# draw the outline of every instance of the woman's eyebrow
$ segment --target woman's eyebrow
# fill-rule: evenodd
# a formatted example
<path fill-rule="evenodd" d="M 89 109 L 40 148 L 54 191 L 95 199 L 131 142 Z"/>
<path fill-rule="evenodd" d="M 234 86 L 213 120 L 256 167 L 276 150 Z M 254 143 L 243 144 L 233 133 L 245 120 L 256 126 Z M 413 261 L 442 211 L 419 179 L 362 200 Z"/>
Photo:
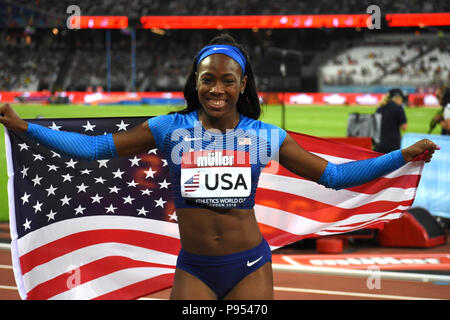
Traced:
<path fill-rule="evenodd" d="M 214 76 L 214 77 L 217 75 L 209 72 L 203 72 L 205 73 L 201 73 L 200 76 Z M 233 77 L 237 76 L 233 73 L 224 73 L 226 74 L 221 74 L 220 77 L 233 76 Z"/>

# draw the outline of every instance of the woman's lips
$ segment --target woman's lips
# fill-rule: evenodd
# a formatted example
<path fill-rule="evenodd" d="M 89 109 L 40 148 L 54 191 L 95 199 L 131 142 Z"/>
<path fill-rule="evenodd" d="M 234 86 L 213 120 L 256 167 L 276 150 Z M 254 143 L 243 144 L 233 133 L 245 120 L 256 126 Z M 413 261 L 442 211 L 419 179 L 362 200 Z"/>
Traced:
<path fill-rule="evenodd" d="M 209 99 L 207 100 L 209 105 L 214 108 L 223 108 L 226 104 L 226 100 L 222 99 Z"/>

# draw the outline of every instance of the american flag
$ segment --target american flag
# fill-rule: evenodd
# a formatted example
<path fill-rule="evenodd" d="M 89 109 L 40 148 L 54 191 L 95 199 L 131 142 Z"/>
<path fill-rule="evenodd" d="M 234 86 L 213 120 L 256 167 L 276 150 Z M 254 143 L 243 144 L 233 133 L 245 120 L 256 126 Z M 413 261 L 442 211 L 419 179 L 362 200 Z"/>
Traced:
<path fill-rule="evenodd" d="M 134 299 L 171 286 L 180 245 L 176 213 L 171 197 L 167 162 L 156 149 L 128 158 L 122 157 L 109 160 L 85 161 L 58 154 L 30 140 L 23 134 L 7 132 L 6 147 L 9 181 L 8 185 L 13 265 L 17 285 L 22 299 Z M 281 166 L 269 166 L 262 173 L 257 191 L 255 210 L 260 229 L 273 250 L 304 238 L 341 233 L 374 226 L 399 217 L 413 202 L 424 162 L 412 162 L 392 173 L 362 186 L 338 191 L 332 190 L 293 175 Z M 29 121 L 55 129 L 94 135 L 127 130 L 147 119 L 146 118 L 34 119 Z M 378 156 L 372 151 L 320 138 L 289 132 L 305 149 L 336 163 Z"/>
<path fill-rule="evenodd" d="M 185 187 L 185 192 L 192 192 L 198 189 L 199 187 L 199 178 L 200 174 L 198 173 L 196 174 L 195 174 L 189 179 L 184 183 Z"/>

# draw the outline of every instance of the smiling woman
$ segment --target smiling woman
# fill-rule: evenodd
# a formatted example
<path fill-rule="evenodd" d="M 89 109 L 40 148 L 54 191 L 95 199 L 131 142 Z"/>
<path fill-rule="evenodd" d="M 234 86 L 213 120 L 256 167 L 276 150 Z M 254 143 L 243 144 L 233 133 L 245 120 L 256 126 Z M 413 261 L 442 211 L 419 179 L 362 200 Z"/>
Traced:
<path fill-rule="evenodd" d="M 171 294 L 171 299 L 273 299 L 274 295 L 270 246 L 262 236 L 255 214 L 255 195 L 261 171 L 273 159 L 293 173 L 302 177 L 335 189 L 359 185 L 375 179 L 396 169 L 425 152 L 424 160 L 429 162 L 437 145 L 427 140 L 422 140 L 411 146 L 376 158 L 335 165 L 303 149 L 285 130 L 258 120 L 261 113 L 252 67 L 244 50 L 228 35 L 221 35 L 213 40 L 196 55 L 184 89 L 187 106 L 184 110 L 152 118 L 128 130 L 101 136 L 90 136 L 55 130 L 29 123 L 20 118 L 11 106 L 5 105 L 0 108 L 0 122 L 11 130 L 20 132 L 58 152 L 77 158 L 103 159 L 136 155 L 157 147 L 168 163 L 172 195 L 176 209 L 181 246 L 177 261 L 173 286 Z"/>

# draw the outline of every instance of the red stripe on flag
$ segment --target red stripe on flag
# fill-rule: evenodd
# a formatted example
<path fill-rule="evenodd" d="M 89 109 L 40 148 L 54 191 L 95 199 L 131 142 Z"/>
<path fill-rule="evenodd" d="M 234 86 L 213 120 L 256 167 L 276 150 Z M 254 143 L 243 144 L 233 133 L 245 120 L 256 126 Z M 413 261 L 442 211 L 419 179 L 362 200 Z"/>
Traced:
<path fill-rule="evenodd" d="M 167 265 L 151 263 L 132 259 L 126 257 L 116 256 L 109 256 L 86 264 L 75 270 L 73 269 L 54 278 L 38 285 L 32 289 L 27 294 L 27 299 L 34 300 L 39 300 L 48 299 L 56 295 L 71 289 L 69 286 L 75 287 L 103 276 L 123 269 L 141 267 L 152 267 L 171 268 L 175 269 L 175 267 Z M 79 277 L 75 283 L 69 280 L 79 276 Z"/>
<path fill-rule="evenodd" d="M 293 241 L 290 240 L 295 239 L 300 236 L 292 234 L 284 230 L 279 229 L 260 222 L 258 223 L 260 231 L 263 235 L 264 239 L 272 246 L 276 246 L 278 247 L 286 245 L 292 242 Z"/>
<path fill-rule="evenodd" d="M 348 188 L 346 189 L 348 190 L 366 194 L 374 194 L 385 188 L 390 187 L 401 188 L 405 189 L 410 188 L 417 188 L 420 179 L 420 175 L 414 175 L 406 174 L 393 178 L 381 177 L 356 187 Z M 278 173 L 275 175 L 280 176 L 287 177 L 296 179 L 300 181 L 310 181 L 294 174 L 288 170 L 281 166 L 280 165 Z"/>
<path fill-rule="evenodd" d="M 412 188 L 417 188 L 420 179 L 420 175 L 404 175 L 394 178 L 388 178 L 382 177 L 365 184 L 347 189 L 348 190 L 361 193 L 368 194 L 374 194 L 378 192 L 387 188 L 401 188 L 405 189 Z"/>
<path fill-rule="evenodd" d="M 133 284 L 126 286 L 122 288 L 103 295 L 97 297 L 92 300 L 115 300 L 136 299 L 161 290 L 171 287 L 173 282 L 174 274 L 166 274 L 155 277 Z"/>
<path fill-rule="evenodd" d="M 35 249 L 20 257 L 20 262 L 23 274 L 25 274 L 37 266 L 52 260 L 58 257 L 84 247 L 101 243 L 114 242 L 127 244 L 177 255 L 180 249 L 180 241 L 177 239 L 157 234 L 133 230 L 126 230 L 106 229 L 104 230 L 93 230 L 76 233 L 54 241 Z"/>
<path fill-rule="evenodd" d="M 259 205 L 281 210 L 320 222 L 327 223 L 336 222 L 347 218 L 357 214 L 366 214 L 383 212 L 387 212 L 396 208 L 400 205 L 405 206 L 410 206 L 413 200 L 407 200 L 398 202 L 392 201 L 377 201 L 349 209 L 337 207 L 307 198 L 268 189 L 260 189 L 255 201 Z"/>
<path fill-rule="evenodd" d="M 307 135 L 299 133 L 288 131 L 288 132 L 304 149 L 314 153 L 326 154 L 334 156 L 348 159 L 359 160 L 371 158 L 381 155 L 381 154 L 371 150 L 364 148 L 340 142 L 317 137 Z"/>

